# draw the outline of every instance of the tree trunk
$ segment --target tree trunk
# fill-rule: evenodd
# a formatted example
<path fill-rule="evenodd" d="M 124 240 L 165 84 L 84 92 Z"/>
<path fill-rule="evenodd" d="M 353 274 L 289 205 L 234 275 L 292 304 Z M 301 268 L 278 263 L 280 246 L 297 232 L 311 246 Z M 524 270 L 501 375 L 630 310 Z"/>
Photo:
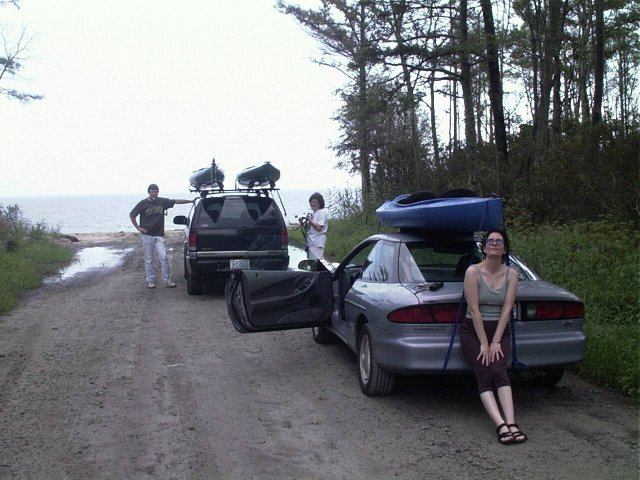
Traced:
<path fill-rule="evenodd" d="M 399 57 L 403 74 L 403 82 L 405 87 L 409 112 L 410 130 L 411 139 L 410 148 L 410 155 L 411 169 L 416 174 L 421 171 L 420 138 L 418 130 L 418 125 L 415 96 L 411 73 L 406 54 L 403 48 L 404 44 L 403 33 L 403 5 L 395 9 L 392 5 L 393 25 L 394 36 L 400 53 Z"/>
<path fill-rule="evenodd" d="M 366 55 L 359 55 L 358 76 L 359 120 L 358 130 L 359 156 L 359 161 L 361 180 L 361 190 L 364 211 L 368 212 L 372 211 L 372 202 L 373 202 L 371 186 L 370 155 L 369 149 L 367 111 L 367 74 L 365 61 Z M 366 38 L 365 11 L 365 6 L 363 1 L 360 6 L 360 18 L 359 33 L 360 49 L 366 48 L 367 42 Z"/>
<path fill-rule="evenodd" d="M 433 148 L 433 153 L 434 163 L 437 169 L 440 165 L 440 157 L 438 137 L 436 116 L 435 105 L 435 87 L 434 74 L 435 73 L 431 72 L 429 78 L 430 107 L 430 113 L 431 133 Z"/>
<path fill-rule="evenodd" d="M 591 121 L 594 126 L 602 120 L 602 105 L 604 86 L 604 68 L 605 64 L 604 53 L 604 11 L 603 0 L 594 0 L 595 16 L 595 36 L 594 69 L 594 90 L 593 97 L 592 116 Z"/>
<path fill-rule="evenodd" d="M 483 16 L 486 41 L 487 63 L 487 69 L 489 81 L 489 93 L 493 119 L 494 119 L 495 137 L 496 146 L 498 150 L 500 158 L 502 172 L 498 172 L 498 190 L 506 189 L 502 193 L 508 193 L 508 185 L 501 185 L 501 181 L 502 175 L 506 174 L 506 168 L 508 164 L 508 149 L 503 104 L 503 95 L 499 64 L 498 59 L 498 52 L 492 8 L 490 0 L 481 0 L 481 4 Z"/>
<path fill-rule="evenodd" d="M 561 86 L 561 69 L 562 67 L 559 56 L 554 59 L 554 71 L 553 94 L 553 108 L 552 127 L 553 131 L 559 133 L 561 129 L 562 111 Z"/>
<path fill-rule="evenodd" d="M 540 87 L 539 106 L 536 110 L 536 115 L 534 129 L 536 140 L 537 152 L 537 161 L 541 162 L 547 144 L 548 136 L 548 123 L 551 97 L 551 93 L 554 83 L 554 60 L 558 54 L 560 46 L 561 18 L 561 0 L 549 0 L 549 10 L 542 56 L 540 76 Z"/>
<path fill-rule="evenodd" d="M 461 0 L 460 4 L 458 36 L 460 47 L 460 70 L 461 85 L 464 107 L 465 138 L 467 147 L 472 149 L 476 147 L 477 141 L 475 128 L 474 105 L 472 91 L 471 67 L 469 62 L 468 45 L 467 4 L 467 0 Z"/>

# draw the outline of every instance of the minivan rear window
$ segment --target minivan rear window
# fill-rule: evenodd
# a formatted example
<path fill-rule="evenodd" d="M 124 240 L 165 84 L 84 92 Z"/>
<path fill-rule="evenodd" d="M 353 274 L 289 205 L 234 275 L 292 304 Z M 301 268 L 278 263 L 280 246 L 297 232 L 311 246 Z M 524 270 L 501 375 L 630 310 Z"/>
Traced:
<path fill-rule="evenodd" d="M 199 227 L 231 228 L 248 227 L 273 224 L 278 224 L 278 215 L 272 199 L 267 197 L 229 196 L 222 197 L 213 197 L 203 199 L 203 204 L 198 221 Z"/>

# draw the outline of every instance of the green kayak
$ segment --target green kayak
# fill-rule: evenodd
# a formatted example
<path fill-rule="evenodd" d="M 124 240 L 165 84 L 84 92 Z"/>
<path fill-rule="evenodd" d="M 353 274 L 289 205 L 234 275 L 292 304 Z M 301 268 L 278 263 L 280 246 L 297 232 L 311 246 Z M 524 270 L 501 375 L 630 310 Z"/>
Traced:
<path fill-rule="evenodd" d="M 238 174 L 236 178 L 238 184 L 244 187 L 249 188 L 266 187 L 275 188 L 275 183 L 280 179 L 280 170 L 275 167 L 269 162 L 266 162 L 260 166 L 249 167 Z"/>
<path fill-rule="evenodd" d="M 189 183 L 194 189 L 198 190 L 218 187 L 221 191 L 223 188 L 223 184 L 225 176 L 223 171 L 218 168 L 214 163 L 210 166 L 194 171 L 189 178 Z"/>

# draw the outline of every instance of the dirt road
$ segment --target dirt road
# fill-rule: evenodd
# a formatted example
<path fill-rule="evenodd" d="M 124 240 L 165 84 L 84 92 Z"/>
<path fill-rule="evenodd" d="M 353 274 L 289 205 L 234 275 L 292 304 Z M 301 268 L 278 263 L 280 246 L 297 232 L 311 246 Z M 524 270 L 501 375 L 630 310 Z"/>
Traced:
<path fill-rule="evenodd" d="M 359 391 L 354 357 L 344 345 L 315 345 L 309 331 L 241 335 L 232 328 L 221 293 L 210 292 L 200 297 L 187 296 L 177 238 L 171 237 L 173 273 L 178 289 L 146 289 L 140 249 L 130 236 L 82 238 L 77 247 L 96 245 L 136 246 L 120 267 L 92 272 L 44 287 L 26 296 L 14 312 L 0 318 L 0 479 L 448 479 L 452 478 L 525 479 L 638 479 L 638 409 L 617 394 L 589 384 L 570 374 L 553 390 L 514 385 L 519 422 L 530 438 L 526 444 L 506 447 L 498 444 L 492 427 L 479 402 L 473 381 L 465 378 L 403 379 L 392 396 L 369 399 Z"/>

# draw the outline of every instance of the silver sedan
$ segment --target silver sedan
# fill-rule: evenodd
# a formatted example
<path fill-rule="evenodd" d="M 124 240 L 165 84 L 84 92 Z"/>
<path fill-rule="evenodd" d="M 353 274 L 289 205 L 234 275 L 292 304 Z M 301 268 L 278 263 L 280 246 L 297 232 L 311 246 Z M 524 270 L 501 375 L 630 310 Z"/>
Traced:
<path fill-rule="evenodd" d="M 469 265 L 482 259 L 474 235 L 395 233 L 373 235 L 362 242 L 334 269 L 328 269 L 318 261 L 302 261 L 301 270 L 277 271 L 235 271 L 226 288 L 226 299 L 230 317 L 236 329 L 243 333 L 312 327 L 313 337 L 317 343 L 344 342 L 357 355 L 360 388 L 367 395 L 389 394 L 393 389 L 397 375 L 472 372 L 463 355 L 459 340 L 459 324 L 467 309 L 462 295 L 464 274 Z M 583 331 L 584 307 L 579 298 L 569 291 L 542 279 L 515 256 L 511 255 L 508 262 L 518 271 L 520 280 L 512 316 L 512 370 L 537 375 L 541 383 L 553 385 L 559 381 L 566 366 L 581 362 L 586 339 Z"/>

